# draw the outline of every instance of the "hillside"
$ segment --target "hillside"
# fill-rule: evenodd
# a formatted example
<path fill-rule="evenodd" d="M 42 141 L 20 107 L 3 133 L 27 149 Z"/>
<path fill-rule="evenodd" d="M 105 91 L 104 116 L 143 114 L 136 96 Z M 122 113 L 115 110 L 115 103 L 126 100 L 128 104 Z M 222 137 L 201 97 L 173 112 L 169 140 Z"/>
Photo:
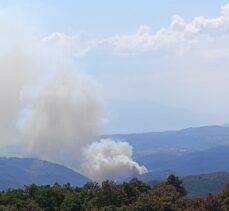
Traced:
<path fill-rule="evenodd" d="M 153 172 L 169 171 L 181 176 L 206 173 L 218 172 L 229 171 L 229 146 L 219 146 L 206 150 L 189 152 L 179 155 L 160 154 L 154 155 L 150 155 L 142 156 L 139 158 L 135 158 L 138 162 L 144 165 Z"/>
<path fill-rule="evenodd" d="M 188 151 L 203 150 L 220 145 L 229 145 L 229 127 L 219 126 L 205 126 L 199 127 L 188 128 L 180 130 L 175 131 L 153 132 L 144 133 L 128 134 L 119 134 L 109 135 L 103 136 L 107 138 L 112 138 L 116 140 L 126 141 L 132 145 L 136 154 L 135 155 L 149 154 L 151 152 L 156 153 L 162 149 L 166 149 L 171 151 L 171 149 L 187 150 Z"/>
<path fill-rule="evenodd" d="M 150 185 L 134 178 L 128 182 L 117 184 L 112 181 L 103 181 L 101 185 L 92 182 L 82 187 L 75 188 L 68 185 L 39 186 L 35 185 L 26 186 L 22 189 L 10 189 L 6 191 L 0 191 L 0 210 L 34 210 L 38 211 L 45 210 L 115 210 L 139 211 L 141 210 L 154 211 L 189 211 L 228 211 L 229 207 L 228 203 L 229 199 L 229 187 L 227 184 L 219 194 L 210 194 L 206 196 L 192 197 L 188 195 L 180 179 L 176 176 L 170 175 L 167 179 L 154 185 Z M 221 173 L 214 176 L 209 177 L 205 175 L 201 176 L 200 174 L 199 185 L 207 179 L 213 179 L 212 184 L 213 184 L 215 178 L 225 177 Z M 196 177 L 192 177 L 191 182 L 195 181 Z"/>
<path fill-rule="evenodd" d="M 133 146 L 134 158 L 140 165 L 144 165 L 148 168 L 149 173 L 140 176 L 134 175 L 144 181 L 154 180 L 159 181 L 166 179 L 170 174 L 174 174 L 183 177 L 191 175 L 207 174 L 215 172 L 229 172 L 229 128 L 220 126 L 207 126 L 209 127 L 190 128 L 177 131 L 169 131 L 165 132 L 122 135 L 116 135 L 104 136 L 118 140 L 123 140 L 127 141 Z M 20 187 L 24 185 L 28 185 L 33 183 L 40 184 L 52 184 L 55 182 L 62 184 L 68 182 L 74 185 L 81 185 L 90 180 L 89 179 L 63 166 L 44 161 L 33 159 L 11 158 L 2 158 L 0 160 L 0 169 L 1 173 L 0 178 L 0 189 L 5 189 L 9 187 Z M 119 179 L 123 182 L 123 177 Z"/>
<path fill-rule="evenodd" d="M 38 185 L 47 184 L 54 184 L 56 181 L 60 184 L 64 184 L 68 182 L 74 185 L 81 186 L 86 183 L 89 179 L 82 175 L 70 169 L 63 166 L 45 161 L 35 159 L 25 158 L 7 158 L 1 157 L 0 160 L 0 190 L 11 188 L 22 187 L 25 185 L 29 185 L 34 183 Z"/>
<path fill-rule="evenodd" d="M 210 193 L 217 193 L 222 192 L 229 181 L 229 173 L 227 172 L 220 172 L 218 173 L 206 174 L 196 175 L 184 177 L 182 179 L 185 187 L 187 191 L 189 196 L 194 196 L 199 195 L 197 196 L 203 195 L 207 195 Z"/>
<path fill-rule="evenodd" d="M 188 196 L 196 196 L 207 195 L 210 193 L 215 194 L 223 191 L 225 187 L 229 182 L 229 172 L 214 172 L 216 173 L 204 174 L 194 175 L 182 177 L 179 177 L 182 179 L 184 186 L 187 191 Z M 166 179 L 171 172 L 161 172 L 161 179 L 159 176 L 158 178 L 159 172 L 154 173 L 150 171 L 150 173 L 143 175 L 135 175 L 136 178 L 151 185 L 153 185 L 157 184 L 162 181 L 166 180 Z M 130 177 L 129 180 L 131 179 Z"/>
<path fill-rule="evenodd" d="M 229 171 L 229 127 L 219 126 L 206 126 L 204 127 L 189 128 L 176 131 L 155 132 L 136 134 L 127 134 L 121 135 L 121 134 L 106 136 L 105 137 L 128 142 L 133 146 L 133 156 L 136 161 L 142 165 L 145 165 L 151 172 L 161 172 L 165 171 L 172 172 L 178 175 L 183 176 L 198 174 L 217 172 Z"/>

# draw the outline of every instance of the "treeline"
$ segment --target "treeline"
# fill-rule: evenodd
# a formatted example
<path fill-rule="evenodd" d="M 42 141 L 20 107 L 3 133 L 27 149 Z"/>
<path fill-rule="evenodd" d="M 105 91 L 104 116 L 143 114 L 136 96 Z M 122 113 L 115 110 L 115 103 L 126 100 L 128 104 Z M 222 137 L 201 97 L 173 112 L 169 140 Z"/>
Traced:
<path fill-rule="evenodd" d="M 8 189 L 10 190 L 0 192 L 0 211 L 14 211 L 18 210 L 23 211 L 59 211 L 71 211 L 86 210 L 95 211 L 100 210 L 113 211 L 117 210 L 122 211 L 128 210 L 133 211 L 191 211 L 229 211 L 229 185 L 227 185 L 222 193 L 215 195 L 210 194 L 205 197 L 196 197 L 190 198 L 186 196 L 186 191 L 180 179 L 174 175 L 170 175 L 166 181 L 152 186 L 152 187 L 136 179 L 132 179 L 130 182 L 126 182 L 120 185 L 108 180 L 99 185 L 98 183 L 90 182 L 81 187 L 71 187 L 71 184 L 60 185 L 56 183 L 52 186 L 46 185 L 40 186 L 34 185 L 26 186 L 21 189 Z"/>

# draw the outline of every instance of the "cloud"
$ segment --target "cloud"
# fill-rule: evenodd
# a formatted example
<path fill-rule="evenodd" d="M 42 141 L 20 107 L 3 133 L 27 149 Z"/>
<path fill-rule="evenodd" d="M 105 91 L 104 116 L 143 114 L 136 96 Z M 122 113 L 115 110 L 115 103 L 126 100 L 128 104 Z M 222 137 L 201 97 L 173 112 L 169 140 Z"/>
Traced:
<path fill-rule="evenodd" d="M 178 15 L 174 15 L 169 26 L 162 28 L 155 32 L 151 32 L 150 27 L 151 26 L 145 25 L 140 26 L 135 34 L 128 34 L 124 35 L 120 34 L 105 38 L 99 39 L 93 39 L 83 36 L 69 36 L 62 33 L 54 33 L 43 39 L 47 42 L 49 42 L 67 51 L 71 50 L 74 55 L 86 56 L 91 51 L 95 49 L 109 49 L 117 55 L 124 56 L 130 56 L 137 55 L 148 52 L 155 52 L 162 49 L 166 51 L 174 52 L 180 54 L 198 43 L 202 41 L 203 36 L 207 39 L 216 39 L 225 35 L 228 35 L 229 31 L 229 3 L 221 7 L 220 16 L 213 18 L 207 18 L 202 16 L 196 17 L 191 22 L 186 22 L 183 18 Z"/>
<path fill-rule="evenodd" d="M 183 18 L 178 15 L 173 16 L 170 25 L 167 27 L 162 28 L 154 33 L 150 33 L 150 26 L 140 26 L 135 34 L 125 35 L 119 35 L 110 39 L 110 43 L 111 42 L 116 53 L 126 55 L 133 55 L 146 52 L 152 51 L 156 51 L 162 49 L 171 49 L 176 52 L 180 52 L 189 48 L 193 44 L 195 44 L 201 41 L 202 36 L 205 36 L 209 38 L 215 38 L 223 36 L 228 35 L 229 31 L 229 4 L 228 4 L 221 7 L 221 11 L 220 16 L 214 18 L 196 17 L 190 22 L 186 22 Z"/>
<path fill-rule="evenodd" d="M 229 4 L 222 6 L 218 16 L 212 18 L 200 16 L 188 21 L 183 17 L 176 15 L 173 16 L 170 23 L 156 31 L 152 31 L 149 25 L 145 25 L 139 26 L 135 33 L 125 34 L 119 33 L 112 36 L 93 40 L 94 45 L 89 45 L 88 49 L 82 57 L 86 61 L 90 71 L 98 77 L 105 89 L 107 99 L 116 99 L 127 101 L 131 106 L 131 102 L 137 101 L 139 104 L 144 101 L 150 101 L 162 105 L 175 108 L 184 109 L 193 114 L 196 120 L 193 120 L 193 125 L 199 125 L 199 117 L 204 116 L 206 124 L 220 124 L 228 121 L 229 115 L 228 109 L 229 103 L 228 96 L 229 62 Z M 91 38 L 84 38 L 82 42 L 90 43 Z M 116 110 L 111 104 L 110 110 Z M 130 118 L 126 118 L 126 125 Z M 172 108 L 170 112 L 174 112 Z M 152 126 L 152 130 L 156 127 Z"/>
<path fill-rule="evenodd" d="M 90 39 L 83 35 L 84 34 L 72 36 L 59 32 L 55 32 L 43 38 L 42 41 L 45 44 L 50 46 L 56 50 L 68 56 L 69 56 L 79 59 L 77 58 L 81 58 L 84 56 L 99 44 L 98 43 L 96 40 Z"/>

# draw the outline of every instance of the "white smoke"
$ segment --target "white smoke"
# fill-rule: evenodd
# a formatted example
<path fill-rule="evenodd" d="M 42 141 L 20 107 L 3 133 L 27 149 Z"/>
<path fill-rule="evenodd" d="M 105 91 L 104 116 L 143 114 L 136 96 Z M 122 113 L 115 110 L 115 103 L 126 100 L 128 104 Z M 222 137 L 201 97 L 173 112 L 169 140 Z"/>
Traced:
<path fill-rule="evenodd" d="M 116 142 L 110 139 L 102 139 L 97 142 L 93 142 L 84 152 L 84 159 L 86 159 L 82 165 L 83 172 L 87 172 L 88 177 L 95 178 L 98 182 L 105 178 L 109 178 L 114 180 L 121 177 L 125 177 L 135 173 L 143 174 L 147 172 L 147 170 L 144 166 L 140 166 L 139 164 L 132 160 L 132 156 L 133 152 L 132 147 L 126 142 Z"/>
<path fill-rule="evenodd" d="M 41 89 L 36 96 L 32 98 L 31 102 L 27 104 L 27 114 L 26 129 L 28 137 L 29 150 L 31 154 L 43 159 L 60 163 L 68 166 L 83 173 L 94 180 L 99 181 L 107 178 L 112 179 L 116 179 L 121 177 L 125 177 L 137 172 L 142 174 L 147 171 L 145 167 L 142 167 L 132 160 L 132 147 L 126 142 L 116 142 L 112 140 L 102 140 L 96 143 L 96 137 L 101 129 L 103 116 L 98 95 L 95 90 L 96 84 L 87 77 L 71 72 L 67 72 L 57 76 L 47 82 Z"/>
<path fill-rule="evenodd" d="M 28 33 L 28 30 L 16 26 L 17 21 L 9 22 L 5 15 L 0 16 L 0 44 L 2 48 L 0 56 L 0 147 L 17 145 L 25 147 L 24 156 L 28 155 L 58 163 L 63 164 L 83 173 L 91 178 L 99 181 L 103 179 L 117 178 L 121 176 L 126 176 L 134 172 L 143 173 L 147 170 L 132 160 L 132 147 L 126 143 L 122 143 L 109 140 L 102 140 L 96 143 L 96 137 L 101 134 L 104 116 L 99 95 L 97 91 L 97 83 L 89 76 L 76 71 L 74 67 L 74 62 L 63 53 L 44 42 L 42 38 L 38 38 Z"/>
<path fill-rule="evenodd" d="M 67 165 L 71 167 L 76 168 L 79 163 L 81 147 L 92 142 L 98 134 L 102 125 L 102 113 L 99 101 L 94 87 L 93 81 L 86 77 L 74 72 L 66 71 L 47 81 L 43 86 L 27 105 L 27 109 L 28 117 L 26 121 L 25 129 L 27 133 L 29 141 L 29 149 L 32 154 L 47 160 L 53 161 Z"/>

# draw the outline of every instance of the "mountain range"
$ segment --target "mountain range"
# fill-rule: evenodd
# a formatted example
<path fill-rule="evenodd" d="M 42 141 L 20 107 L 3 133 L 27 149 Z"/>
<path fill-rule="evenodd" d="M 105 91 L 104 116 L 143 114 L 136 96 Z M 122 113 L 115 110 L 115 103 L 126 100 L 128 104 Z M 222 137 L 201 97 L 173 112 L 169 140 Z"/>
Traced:
<path fill-rule="evenodd" d="M 129 178 L 119 178 L 119 182 L 127 180 L 133 177 L 137 177 L 145 182 L 154 181 L 160 181 L 165 180 L 168 175 L 173 174 L 183 178 L 185 184 L 190 191 L 190 195 L 195 195 L 199 193 L 206 193 L 206 191 L 214 192 L 221 191 L 222 187 L 228 182 L 229 162 L 229 127 L 225 126 L 209 126 L 183 129 L 178 131 L 154 132 L 134 134 L 126 134 L 104 135 L 103 138 L 111 138 L 118 141 L 127 141 L 133 148 L 133 159 L 141 165 L 145 165 L 148 169 L 148 173 L 141 175 L 133 175 Z M 81 186 L 90 180 L 90 179 L 64 166 L 45 161 L 29 158 L 0 157 L 0 189 L 15 188 L 34 183 L 39 185 L 44 184 L 52 184 L 56 182 L 63 184 L 68 182 L 75 186 Z M 199 185 L 201 179 L 203 186 Z M 194 175 L 202 175 L 200 176 L 192 176 Z M 197 189 L 193 189 L 195 186 Z"/>
<path fill-rule="evenodd" d="M 49 162 L 36 159 L 26 158 L 13 158 L 15 157 L 8 158 L 4 157 L 0 157 L 0 190 L 4 190 L 9 188 L 13 188 L 22 187 L 25 185 L 35 184 L 39 185 L 48 184 L 53 185 L 56 181 L 60 184 L 64 184 L 69 183 L 75 186 L 81 186 L 91 180 L 86 177 L 68 168 L 61 165 Z"/>
<path fill-rule="evenodd" d="M 25 158 L 6 158 L 0 157 L 0 168 L 1 172 L 0 177 L 0 190 L 6 190 L 10 188 L 17 188 L 22 187 L 25 185 L 37 184 L 38 185 L 52 185 L 57 182 L 62 185 L 68 183 L 69 183 L 73 186 L 82 186 L 87 182 L 92 181 L 84 176 L 74 171 L 63 166 L 45 161 L 35 159 Z M 216 193 L 221 192 L 229 181 L 229 172 L 218 172 L 216 173 L 205 174 L 186 176 L 181 178 L 189 196 L 206 195 L 209 193 Z M 165 180 L 173 172 L 169 171 L 163 171 L 161 172 L 151 172 L 147 174 L 141 175 L 132 175 L 135 177 L 151 185 L 153 185 Z M 129 180 L 133 177 L 131 177 L 125 180 Z"/>
<path fill-rule="evenodd" d="M 229 127 L 223 126 L 207 126 L 203 127 L 189 128 L 177 131 L 154 132 L 135 134 L 121 134 L 104 136 L 110 138 L 121 141 L 126 141 L 133 146 L 133 158 L 139 163 L 146 166 L 150 172 L 163 172 L 167 171 L 172 172 L 180 176 L 184 176 L 196 174 L 210 173 L 220 171 L 229 171 Z"/>
<path fill-rule="evenodd" d="M 190 151 L 201 150 L 209 149 L 209 148 L 221 145 L 229 145 L 229 127 L 225 126 L 209 126 L 186 128 L 186 129 L 170 131 L 158 132 L 135 133 L 131 134 L 115 134 L 102 136 L 105 138 L 110 138 L 122 141 L 126 141 L 133 146 L 135 153 L 140 154 L 149 152 L 151 149 L 153 153 L 157 149 L 178 149 Z"/>

